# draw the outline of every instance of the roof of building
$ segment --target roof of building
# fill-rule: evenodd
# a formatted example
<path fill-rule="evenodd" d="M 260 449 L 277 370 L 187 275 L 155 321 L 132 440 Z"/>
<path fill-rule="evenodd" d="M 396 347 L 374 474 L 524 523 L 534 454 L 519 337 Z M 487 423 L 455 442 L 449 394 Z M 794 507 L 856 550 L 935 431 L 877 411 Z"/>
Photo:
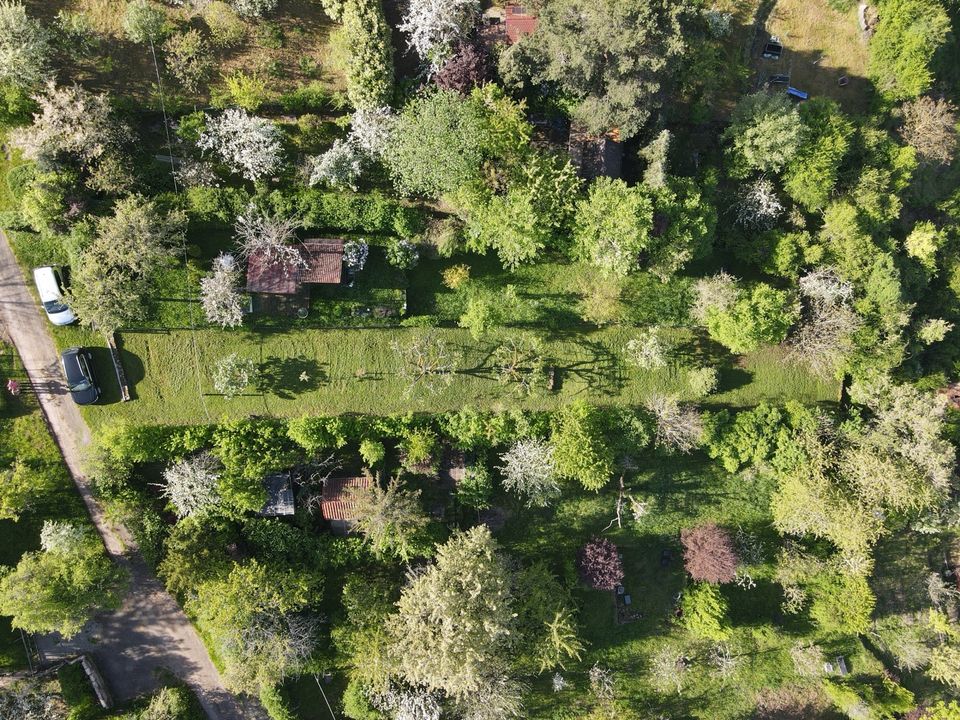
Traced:
<path fill-rule="evenodd" d="M 568 150 L 572 163 L 581 177 L 587 180 L 592 180 L 601 176 L 619 178 L 622 172 L 623 150 L 618 128 L 601 135 L 591 134 L 582 126 L 572 125 L 570 131 Z"/>
<path fill-rule="evenodd" d="M 321 514 L 324 520 L 353 520 L 356 516 L 356 503 L 349 499 L 350 492 L 355 489 L 365 489 L 370 487 L 373 481 L 372 477 L 347 477 L 343 478 L 329 478 L 325 481 L 322 493 Z"/>
<path fill-rule="evenodd" d="M 535 16 L 529 14 L 525 6 L 519 5 L 508 5 L 504 8 L 506 19 L 505 17 L 506 34 L 511 44 L 518 42 L 524 36 L 533 34 L 538 25 L 539 19 Z"/>
<path fill-rule="evenodd" d="M 260 511 L 259 515 L 270 517 L 291 515 L 295 514 L 295 504 L 290 473 L 277 473 L 264 477 L 263 484 L 267 494 L 267 502 Z"/>
<path fill-rule="evenodd" d="M 337 284 L 341 283 L 344 240 L 324 239 L 303 240 L 298 249 L 305 262 L 305 267 L 293 266 L 283 263 L 270 263 L 263 254 L 255 253 L 247 260 L 247 291 L 257 293 L 295 295 L 303 284 Z"/>

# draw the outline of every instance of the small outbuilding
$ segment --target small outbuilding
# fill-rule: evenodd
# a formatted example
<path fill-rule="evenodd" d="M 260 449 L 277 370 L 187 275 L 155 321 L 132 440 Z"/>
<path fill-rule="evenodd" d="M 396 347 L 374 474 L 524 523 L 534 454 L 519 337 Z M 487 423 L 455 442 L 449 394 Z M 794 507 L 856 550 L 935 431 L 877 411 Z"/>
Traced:
<path fill-rule="evenodd" d="M 496 6 L 490 8 L 483 13 L 483 21 L 481 35 L 487 42 L 505 42 L 511 45 L 516 43 L 524 37 L 534 33 L 539 23 L 538 17 L 530 13 L 527 6 L 511 4 L 501 8 Z"/>
<path fill-rule="evenodd" d="M 346 535 L 352 528 L 353 524 L 357 517 L 356 504 L 350 497 L 351 492 L 367 489 L 373 484 L 373 478 L 368 476 L 356 477 L 328 478 L 324 483 L 321 500 L 321 517 L 329 523 L 333 533 Z"/>
<path fill-rule="evenodd" d="M 598 135 L 591 133 L 581 125 L 573 124 L 570 129 L 568 144 L 568 151 L 571 161 L 578 173 L 584 180 L 591 181 L 599 177 L 620 178 L 622 173 L 623 155 L 623 148 L 620 138 L 619 129 L 615 128 L 604 134 Z"/>
<path fill-rule="evenodd" d="M 297 247 L 304 262 L 300 265 L 273 262 L 263 254 L 256 253 L 250 256 L 247 262 L 247 292 L 258 294 L 287 295 L 297 295 L 304 291 L 305 286 L 313 284 L 334 285 L 341 283 L 343 275 L 343 257 L 344 241 L 337 239 L 313 239 L 304 241 Z"/>
<path fill-rule="evenodd" d="M 295 514 L 295 503 L 290 472 L 272 474 L 265 477 L 263 483 L 265 489 L 267 493 L 267 500 L 264 506 L 259 512 L 260 516 L 268 517 L 291 516 Z"/>

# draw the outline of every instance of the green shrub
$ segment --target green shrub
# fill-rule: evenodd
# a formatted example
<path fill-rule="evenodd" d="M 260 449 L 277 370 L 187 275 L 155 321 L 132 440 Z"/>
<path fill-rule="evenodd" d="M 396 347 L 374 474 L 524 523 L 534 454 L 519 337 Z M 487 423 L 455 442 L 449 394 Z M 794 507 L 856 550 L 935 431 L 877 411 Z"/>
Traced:
<path fill-rule="evenodd" d="M 288 113 L 298 114 L 328 110 L 331 105 L 331 93 L 321 82 L 313 82 L 280 96 L 279 102 L 284 111 Z"/>
<path fill-rule="evenodd" d="M 216 48 L 227 48 L 237 45 L 245 39 L 247 30 L 246 26 L 231 7 L 220 0 L 213 0 L 203 10 L 203 17 L 210 31 L 210 41 Z"/>
<path fill-rule="evenodd" d="M 473 509 L 480 510 L 490 507 L 493 488 L 491 473 L 485 464 L 477 462 L 467 467 L 463 479 L 456 485 L 457 500 L 463 505 Z"/>
<path fill-rule="evenodd" d="M 349 49 L 349 56 L 346 63 L 347 93 L 351 104 L 356 108 L 374 108 L 389 105 L 393 94 L 394 70 L 390 27 L 384 15 L 381 0 L 346 0 L 343 5 L 341 18 L 345 43 Z"/>
<path fill-rule="evenodd" d="M 828 634 L 845 635 L 854 635 L 866 632 L 869 627 L 876 599 L 866 579 L 860 576 L 854 576 L 838 572 L 829 572 L 817 578 L 810 586 L 809 590 L 812 600 L 809 614 L 820 630 Z"/>
<path fill-rule="evenodd" d="M 94 691 L 80 662 L 65 665 L 58 670 L 57 675 L 61 688 L 62 697 L 69 709 L 68 720 L 92 720 L 102 715 L 101 708 Z"/>
<path fill-rule="evenodd" d="M 437 465 L 438 438 L 435 432 L 427 427 L 418 427 L 407 432 L 400 445 L 404 468 L 409 470 L 425 464 Z"/>
<path fill-rule="evenodd" d="M 377 440 L 370 438 L 366 438 L 361 441 L 359 448 L 359 452 L 362 459 L 367 466 L 371 468 L 375 467 L 383 461 L 386 455 L 386 450 L 383 443 Z"/>
<path fill-rule="evenodd" d="M 364 194 L 330 192 L 313 189 L 302 189 L 295 191 L 275 191 L 268 196 L 268 201 L 275 211 L 284 216 L 295 215 L 302 218 L 306 228 L 313 230 L 331 229 L 385 235 L 393 233 L 399 222 L 405 227 L 417 228 L 425 226 L 425 213 L 421 209 L 407 207 L 378 193 Z M 398 221 L 397 217 L 403 217 L 402 221 Z"/>
<path fill-rule="evenodd" d="M 280 690 L 274 686 L 270 688 L 265 688 L 260 691 L 259 698 L 264 709 L 272 720 L 297 720 L 297 716 L 294 713 L 288 706 Z"/>
<path fill-rule="evenodd" d="M 351 720 L 382 720 L 383 715 L 375 710 L 370 704 L 365 691 L 363 685 L 355 679 L 351 678 L 344 692 L 342 699 L 342 710 L 344 715 Z"/>
<path fill-rule="evenodd" d="M 764 345 L 780 344 L 785 339 L 790 328 L 799 316 L 799 307 L 787 291 L 782 291 L 760 282 L 749 293 L 743 295 L 728 311 L 710 311 L 707 317 L 707 327 L 711 337 L 735 353 L 744 353 L 753 351 Z"/>
<path fill-rule="evenodd" d="M 29 162 L 14 167 L 10 169 L 7 175 L 7 183 L 13 197 L 18 202 L 22 199 L 26 191 L 32 184 L 37 174 L 37 167 L 35 163 Z"/>
<path fill-rule="evenodd" d="M 731 635 L 727 620 L 728 604 L 717 586 L 706 583 L 697 583 L 684 591 L 681 603 L 682 611 L 681 624 L 692 634 L 699 638 L 720 642 L 725 640 Z"/>

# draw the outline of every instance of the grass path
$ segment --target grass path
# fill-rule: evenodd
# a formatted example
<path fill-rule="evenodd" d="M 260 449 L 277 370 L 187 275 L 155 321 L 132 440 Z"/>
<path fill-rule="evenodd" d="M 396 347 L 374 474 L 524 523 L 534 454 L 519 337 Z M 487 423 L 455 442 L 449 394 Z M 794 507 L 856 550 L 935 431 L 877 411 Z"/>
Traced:
<path fill-rule="evenodd" d="M 195 356 L 190 331 L 121 334 L 123 359 L 135 400 L 121 404 L 106 349 L 94 351 L 105 395 L 101 405 L 85 409 L 87 420 L 94 428 L 115 417 L 143 423 L 198 423 L 228 417 L 267 415 L 287 417 L 349 413 L 393 414 L 414 411 L 442 412 L 468 406 L 493 409 L 518 406 L 534 409 L 549 409 L 578 398 L 601 404 L 641 404 L 651 393 L 670 393 L 689 399 L 684 369 L 676 364 L 658 371 L 643 371 L 622 363 L 622 347 L 639 331 L 632 328 L 611 328 L 585 333 L 555 334 L 544 339 L 544 349 L 556 371 L 556 389 L 521 398 L 494 378 L 489 359 L 495 340 L 474 342 L 468 332 L 454 328 L 436 331 L 449 346 L 462 354 L 461 368 L 452 384 L 433 393 L 421 388 L 407 396 L 405 381 L 397 375 L 401 365 L 390 344 L 410 342 L 422 329 L 302 330 L 295 333 L 264 333 L 197 330 Z M 687 364 L 703 362 L 721 367 L 721 390 L 707 403 L 746 406 L 765 400 L 830 401 L 836 389 L 785 362 L 780 350 L 770 349 L 737 360 L 702 345 L 687 331 L 678 332 L 679 356 Z M 262 370 L 260 388 L 230 400 L 215 394 L 210 377 L 218 358 L 233 352 L 256 361 Z M 91 334 L 74 329 L 58 333 L 58 344 L 102 344 Z"/>

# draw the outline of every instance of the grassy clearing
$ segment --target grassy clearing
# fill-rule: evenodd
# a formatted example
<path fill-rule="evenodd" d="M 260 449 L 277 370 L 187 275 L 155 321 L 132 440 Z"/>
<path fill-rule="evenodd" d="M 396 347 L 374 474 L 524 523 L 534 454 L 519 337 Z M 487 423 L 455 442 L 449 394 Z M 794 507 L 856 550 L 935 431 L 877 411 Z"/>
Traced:
<path fill-rule="evenodd" d="M 545 511 L 514 507 L 498 539 L 510 554 L 545 560 L 554 567 L 564 568 L 581 610 L 581 634 L 588 643 L 582 662 L 571 664 L 562 673 L 570 687 L 559 694 L 551 691 L 549 675 L 537 680 L 526 718 L 577 718 L 587 716 L 594 703 L 588 691 L 587 672 L 597 662 L 615 673 L 617 697 L 643 717 L 709 718 L 715 720 L 750 717 L 758 693 L 798 681 L 788 651 L 795 642 L 815 640 L 825 644 L 833 654 L 844 654 L 854 673 L 875 677 L 883 667 L 855 638 L 836 644 L 816 636 L 810 624 L 781 615 L 781 590 L 772 582 L 774 550 L 778 543 L 767 509 L 772 486 L 768 480 L 728 474 L 700 454 L 681 458 L 661 455 L 643 458 L 637 470 L 625 478 L 626 489 L 637 499 L 647 499 L 652 510 L 641 523 L 626 521 L 622 529 L 603 530 L 614 516 L 616 493 L 612 484 L 599 495 L 587 495 L 569 487 L 557 507 Z M 687 581 L 683 568 L 679 530 L 705 521 L 714 521 L 734 531 L 740 527 L 761 545 L 762 560 L 748 568 L 758 586 L 749 591 L 730 584 L 721 588 L 729 603 L 733 632 L 729 645 L 738 665 L 734 676 L 725 681 L 711 672 L 705 658 L 712 645 L 693 639 L 674 623 L 675 600 Z M 616 543 L 623 555 L 625 572 L 624 587 L 641 619 L 623 625 L 616 623 L 614 594 L 586 589 L 577 579 L 572 560 L 589 537 L 602 534 Z M 695 660 L 682 694 L 658 691 L 650 683 L 647 664 L 663 648 L 676 648 Z M 673 554 L 666 566 L 660 562 L 663 549 Z M 817 689 L 819 679 L 805 681 Z"/>
<path fill-rule="evenodd" d="M 779 36 L 784 46 L 784 54 L 778 62 L 760 60 L 762 71 L 767 74 L 790 74 L 792 85 L 815 96 L 826 96 L 835 99 L 849 112 L 864 112 L 868 106 L 872 87 L 866 76 L 868 47 L 859 30 L 856 6 L 844 14 L 833 10 L 826 0 L 779 0 L 773 10 L 767 24 L 767 29 L 771 35 Z M 850 78 L 847 87 L 839 87 L 838 80 L 844 76 Z"/>
<path fill-rule="evenodd" d="M 286 0 L 268 22 L 258 23 L 242 21 L 246 36 L 237 46 L 217 51 L 214 57 L 217 68 L 211 88 L 223 85 L 219 75 L 229 75 L 239 70 L 262 77 L 274 92 L 282 93 L 313 81 L 321 82 L 331 90 L 343 89 L 341 72 L 328 62 L 330 33 L 334 25 L 323 12 L 320 3 L 309 0 Z M 30 13 L 51 22 L 60 11 L 82 13 L 100 40 L 100 46 L 84 57 L 65 59 L 61 74 L 74 81 L 81 81 L 90 88 L 109 91 L 155 106 L 157 102 L 155 69 L 149 48 L 129 42 L 122 27 L 127 0 L 25 0 Z M 211 96 L 207 88 L 195 96 L 179 95 L 177 82 L 167 75 L 163 82 L 172 102 L 181 101 L 191 107 L 194 103 L 207 104 Z M 166 7 L 167 12 L 174 24 L 185 27 L 205 24 L 198 13 L 187 5 L 183 8 Z"/>
<path fill-rule="evenodd" d="M 642 371 L 622 363 L 622 346 L 639 331 L 631 328 L 615 328 L 582 333 L 553 333 L 544 340 L 544 350 L 556 368 L 556 390 L 522 398 L 493 377 L 489 356 L 495 341 L 474 342 L 465 330 L 441 329 L 436 333 L 462 356 L 461 368 L 452 385 L 433 394 L 422 388 L 407 396 L 405 383 L 398 375 L 400 364 L 390 344 L 407 343 L 422 329 L 304 330 L 283 333 L 207 330 L 120 334 L 123 361 L 135 400 L 119 404 L 118 389 L 108 353 L 98 335 L 72 327 L 55 332 L 59 346 L 92 345 L 104 395 L 101 405 L 84 409 L 88 420 L 94 428 L 115 417 L 143 423 L 193 423 L 254 414 L 285 417 L 350 413 L 392 414 L 411 411 L 440 412 L 470 405 L 492 409 L 517 406 L 546 410 L 579 397 L 601 404 L 639 404 L 652 393 L 676 394 L 689 399 L 682 367 L 678 363 L 658 371 Z M 722 365 L 721 391 L 708 402 L 749 406 L 762 399 L 813 402 L 833 400 L 834 388 L 787 364 L 778 350 L 767 350 L 748 357 L 735 367 L 730 357 L 713 359 Z M 232 351 L 258 362 L 263 378 L 260 389 L 230 400 L 216 394 L 209 378 L 216 361 Z M 678 331 L 682 357 L 708 357 L 712 351 L 692 336 Z"/>

